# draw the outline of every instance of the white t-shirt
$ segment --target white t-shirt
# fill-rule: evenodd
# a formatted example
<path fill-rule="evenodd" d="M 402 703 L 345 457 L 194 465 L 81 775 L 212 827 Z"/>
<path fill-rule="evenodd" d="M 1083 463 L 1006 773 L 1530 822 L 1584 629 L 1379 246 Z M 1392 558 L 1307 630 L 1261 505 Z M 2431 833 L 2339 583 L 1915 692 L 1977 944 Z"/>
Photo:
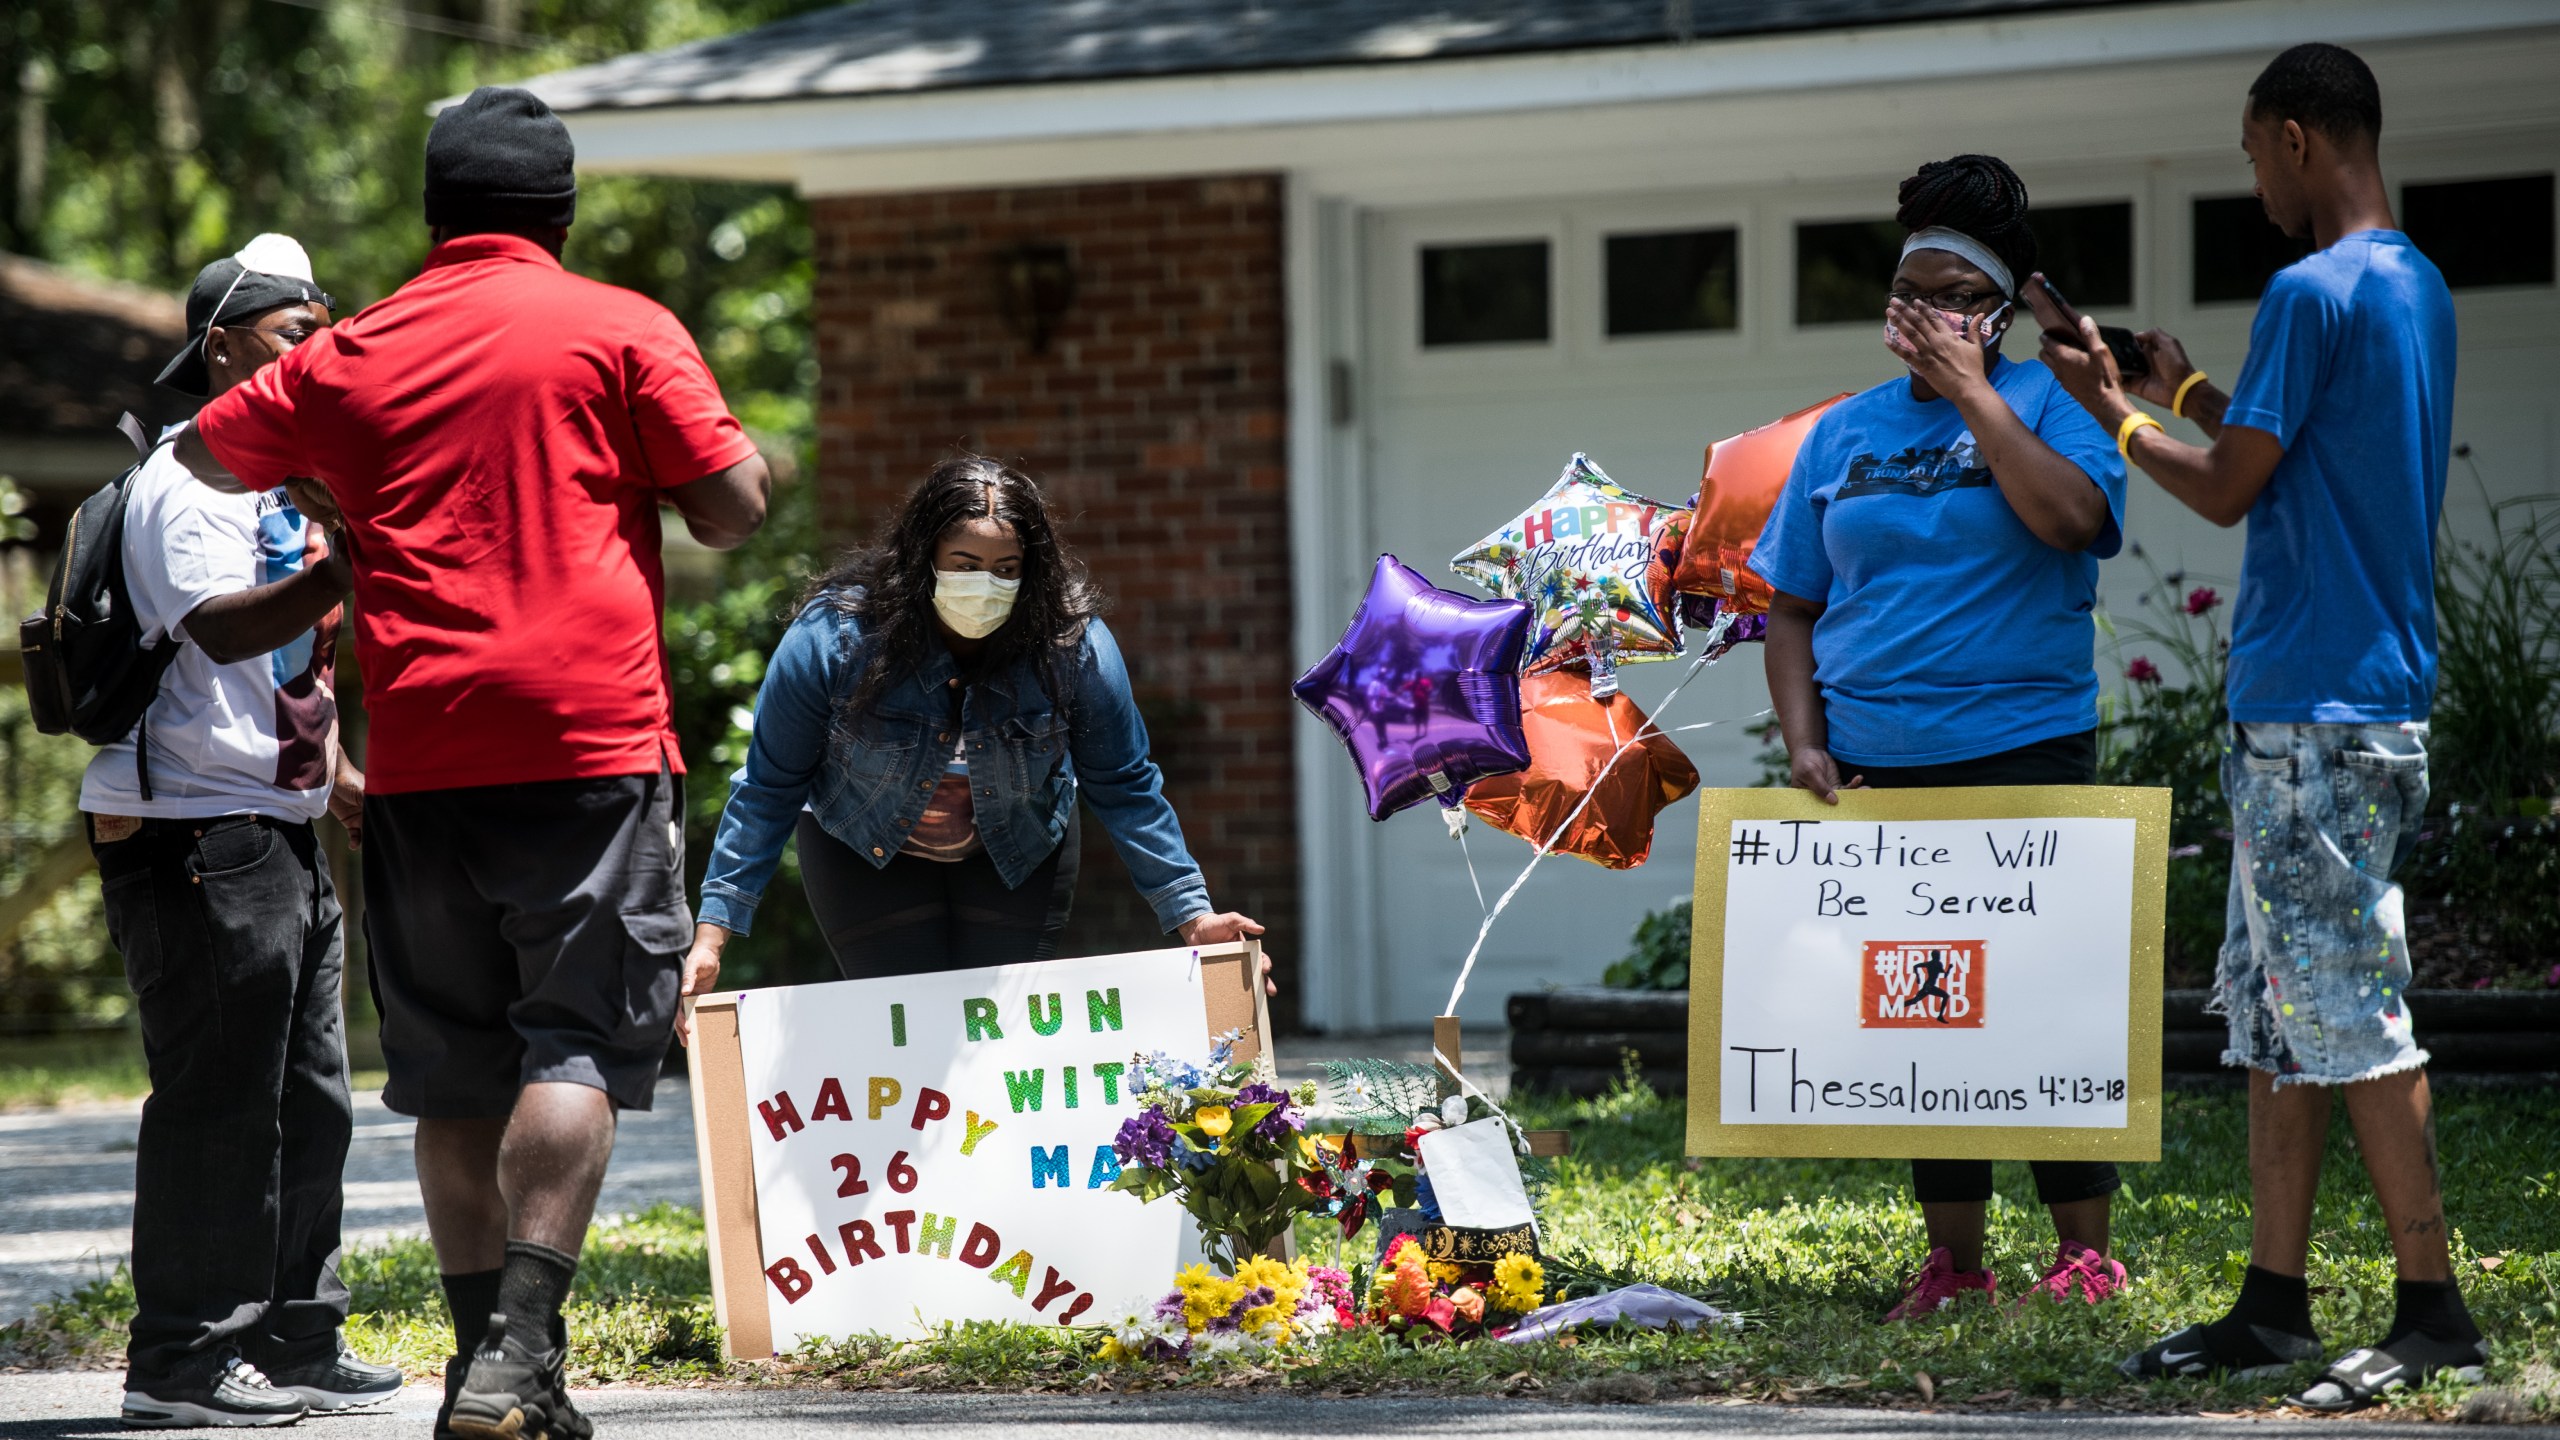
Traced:
<path fill-rule="evenodd" d="M 194 818 L 249 813 L 296 821 L 314 820 L 326 809 L 338 753 L 333 673 L 340 610 L 332 610 L 313 630 L 275 652 L 231 664 L 217 664 L 194 642 L 181 646 L 142 725 L 149 745 L 152 800 L 141 798 L 132 737 L 101 748 L 85 772 L 80 803 L 90 813 L 161 818 Z M 165 444 L 155 450 L 132 481 L 122 542 L 128 587 L 146 644 L 158 644 L 206 600 L 285 579 L 303 568 L 320 541 L 281 488 L 255 495 L 225 495 L 194 479 Z"/>

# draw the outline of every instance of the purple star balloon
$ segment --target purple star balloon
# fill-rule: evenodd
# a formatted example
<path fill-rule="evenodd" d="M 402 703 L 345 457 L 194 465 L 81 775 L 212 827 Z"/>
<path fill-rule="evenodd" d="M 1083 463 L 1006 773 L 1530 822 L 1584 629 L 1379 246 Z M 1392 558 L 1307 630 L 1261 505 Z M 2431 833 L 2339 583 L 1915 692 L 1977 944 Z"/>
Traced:
<path fill-rule="evenodd" d="M 1339 645 L 1292 686 L 1298 699 L 1339 733 L 1360 771 L 1373 821 L 1429 798 L 1454 808 L 1472 780 L 1524 770 L 1530 759 L 1521 723 L 1519 667 L 1531 617 L 1529 604 L 1514 600 L 1482 601 L 1437 588 L 1389 554 L 1379 558 L 1367 593 Z"/>

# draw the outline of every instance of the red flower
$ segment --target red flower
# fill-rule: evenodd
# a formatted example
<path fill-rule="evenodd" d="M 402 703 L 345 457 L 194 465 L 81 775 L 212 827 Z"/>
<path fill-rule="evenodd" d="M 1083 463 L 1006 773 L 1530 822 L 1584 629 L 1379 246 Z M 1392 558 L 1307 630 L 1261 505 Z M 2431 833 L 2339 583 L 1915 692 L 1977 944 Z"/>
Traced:
<path fill-rule="evenodd" d="M 1449 1332 L 1456 1317 L 1456 1312 L 1451 1300 L 1442 1296 L 1435 1296 L 1425 1308 L 1423 1318 L 1444 1333 Z"/>
<path fill-rule="evenodd" d="M 2125 673 L 2127 679 L 2137 683 L 2153 685 L 2161 683 L 2163 678 L 2162 673 L 2155 664 L 2145 657 L 2136 657 L 2127 667 Z"/>
<path fill-rule="evenodd" d="M 2202 616 L 2217 607 L 2220 602 L 2218 594 L 2211 586 L 2200 586 L 2189 592 L 2182 607 L 2188 616 Z"/>

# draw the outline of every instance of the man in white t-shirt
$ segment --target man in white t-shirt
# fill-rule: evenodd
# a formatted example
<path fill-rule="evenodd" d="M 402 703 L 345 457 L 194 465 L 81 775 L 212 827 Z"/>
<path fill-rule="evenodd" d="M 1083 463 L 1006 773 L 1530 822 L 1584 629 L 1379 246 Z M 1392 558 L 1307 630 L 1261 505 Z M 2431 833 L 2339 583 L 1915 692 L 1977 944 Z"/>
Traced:
<path fill-rule="evenodd" d="M 108 924 L 136 994 L 151 1081 L 138 1143 L 132 1272 L 136 1291 L 122 1419 L 130 1426 L 268 1425 L 384 1400 L 401 1388 L 399 1370 L 358 1361 L 340 1340 L 349 1294 L 338 1276 L 343 1165 L 351 1133 L 341 1009 L 341 911 L 311 822 L 331 809 L 358 834 L 363 782 L 339 751 L 332 676 L 340 606 L 352 571 L 283 490 L 228 496 L 196 482 L 163 442 L 130 481 L 121 558 L 144 643 L 181 645 L 135 735 L 99 751 L 83 778 L 82 803 L 102 876 Z M 160 382 L 192 395 L 220 395 L 330 322 L 331 299 L 315 285 L 299 244 L 265 234 L 201 272 L 188 298 L 189 339 Z"/>

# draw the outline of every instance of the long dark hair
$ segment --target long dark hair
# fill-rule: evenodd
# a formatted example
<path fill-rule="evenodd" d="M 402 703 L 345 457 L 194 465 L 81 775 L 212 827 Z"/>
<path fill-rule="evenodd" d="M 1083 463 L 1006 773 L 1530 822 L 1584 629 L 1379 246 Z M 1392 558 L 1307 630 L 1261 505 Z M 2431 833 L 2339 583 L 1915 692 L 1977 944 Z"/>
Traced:
<path fill-rule="evenodd" d="M 2037 268 L 2038 244 L 2028 219 L 2029 199 L 2025 184 L 2011 167 L 1996 157 L 1978 154 L 1964 154 L 1925 165 L 1899 185 L 1897 220 L 1909 233 L 1936 226 L 1952 229 L 1981 243 L 2010 268 L 2015 285 L 2023 287 L 2027 276 Z"/>
<path fill-rule="evenodd" d="M 1102 598 L 1077 560 L 1061 545 L 1047 500 L 1032 478 L 993 459 L 970 454 L 938 462 L 892 517 L 872 545 L 848 553 L 815 583 L 804 604 L 828 604 L 850 612 L 865 631 L 863 670 L 845 706 L 848 719 L 866 714 L 897 679 L 920 668 L 940 641 L 933 607 L 936 547 L 945 534 L 962 522 L 990 517 L 1010 527 L 1023 549 L 1021 587 L 1013 611 L 968 664 L 973 673 L 998 677 L 1028 659 L 1052 707 L 1065 709 L 1072 687 L 1069 671 L 1087 623 L 1102 611 Z"/>

